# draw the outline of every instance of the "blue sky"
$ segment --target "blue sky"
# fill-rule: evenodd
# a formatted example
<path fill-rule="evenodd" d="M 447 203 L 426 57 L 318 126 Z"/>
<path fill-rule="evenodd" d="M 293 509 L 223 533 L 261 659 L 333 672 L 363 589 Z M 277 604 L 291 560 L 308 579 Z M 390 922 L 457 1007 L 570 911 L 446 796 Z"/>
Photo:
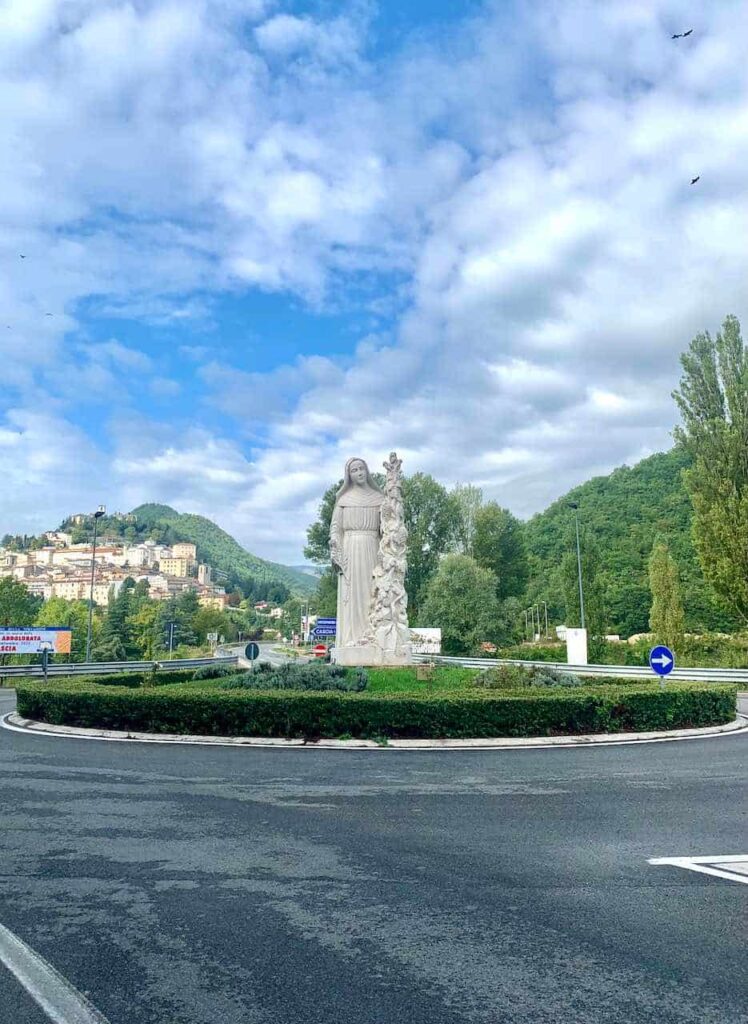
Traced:
<path fill-rule="evenodd" d="M 678 355 L 698 330 L 716 330 L 727 312 L 745 316 L 748 273 L 748 74 L 742 52 L 748 15 L 744 3 L 607 2 L 285 3 L 281 0 L 11 0 L 0 8 L 0 341 L 0 532 L 49 529 L 71 511 L 160 501 L 211 516 L 259 555 L 297 563 L 320 496 L 351 454 L 377 463 L 396 447 L 409 471 L 428 471 L 448 485 L 470 482 L 520 515 L 531 515 L 578 481 L 667 446 L 675 416 L 670 393 L 678 378 Z M 692 27 L 693 36 L 673 42 L 671 33 Z"/>

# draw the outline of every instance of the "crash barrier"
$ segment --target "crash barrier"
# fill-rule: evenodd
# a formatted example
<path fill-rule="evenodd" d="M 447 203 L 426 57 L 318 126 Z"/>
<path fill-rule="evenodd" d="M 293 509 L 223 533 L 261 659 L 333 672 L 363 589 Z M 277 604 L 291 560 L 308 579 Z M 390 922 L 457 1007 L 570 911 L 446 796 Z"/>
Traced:
<path fill-rule="evenodd" d="M 182 670 L 216 664 L 238 665 L 238 655 L 217 657 L 155 661 L 135 661 L 76 663 L 49 663 L 46 676 L 76 676 L 99 675 L 132 671 L 169 671 Z M 39 677 L 45 675 L 41 664 L 26 665 L 0 666 L 0 678 Z"/>
<path fill-rule="evenodd" d="M 652 680 L 658 678 L 649 666 L 601 665 L 577 665 L 544 661 L 532 661 L 501 659 L 451 657 L 438 655 L 420 655 L 415 657 L 416 662 L 452 665 L 481 669 L 504 665 L 509 665 L 550 669 L 571 673 L 578 676 L 601 676 Z M 685 667 L 675 669 L 665 677 L 665 681 L 697 681 L 735 683 L 748 685 L 748 669 Z"/>

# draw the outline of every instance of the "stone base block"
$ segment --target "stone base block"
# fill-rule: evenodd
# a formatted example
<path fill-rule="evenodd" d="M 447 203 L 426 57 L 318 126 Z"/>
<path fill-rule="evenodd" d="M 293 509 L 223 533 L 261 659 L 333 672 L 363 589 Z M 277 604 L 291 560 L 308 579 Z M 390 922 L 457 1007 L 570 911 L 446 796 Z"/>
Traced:
<path fill-rule="evenodd" d="M 367 667 L 390 666 L 405 666 L 413 663 L 412 656 L 410 650 L 397 654 L 387 652 L 376 646 L 334 647 L 331 652 L 331 659 L 334 663 L 345 666 L 360 666 Z"/>

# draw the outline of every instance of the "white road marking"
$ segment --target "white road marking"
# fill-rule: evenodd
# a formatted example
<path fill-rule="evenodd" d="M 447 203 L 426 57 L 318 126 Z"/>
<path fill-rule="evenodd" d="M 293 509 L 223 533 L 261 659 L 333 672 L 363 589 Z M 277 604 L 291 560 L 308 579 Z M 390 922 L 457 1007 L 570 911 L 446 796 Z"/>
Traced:
<path fill-rule="evenodd" d="M 692 857 L 673 857 L 651 858 L 647 861 L 652 865 L 659 866 L 664 865 L 677 867 L 741 883 L 748 884 L 748 854 L 740 855 L 723 855 Z"/>
<path fill-rule="evenodd" d="M 109 1024 L 108 1020 L 69 982 L 49 963 L 11 931 L 0 924 L 0 960 L 54 1024 Z"/>

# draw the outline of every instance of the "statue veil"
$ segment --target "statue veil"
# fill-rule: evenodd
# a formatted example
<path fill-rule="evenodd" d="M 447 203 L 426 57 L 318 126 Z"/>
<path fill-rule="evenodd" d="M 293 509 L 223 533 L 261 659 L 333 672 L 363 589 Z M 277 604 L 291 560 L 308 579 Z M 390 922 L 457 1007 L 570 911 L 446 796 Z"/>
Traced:
<path fill-rule="evenodd" d="M 365 507 L 381 505 L 384 495 L 371 476 L 368 465 L 364 459 L 356 457 L 347 460 L 344 471 L 344 483 L 337 493 L 335 504 L 344 506 L 354 504 Z M 350 466 L 356 462 L 361 462 L 366 469 L 366 488 L 355 488 L 350 473 Z M 357 500 L 353 503 L 350 499 L 355 496 Z M 348 494 L 349 500 L 344 500 Z"/>

